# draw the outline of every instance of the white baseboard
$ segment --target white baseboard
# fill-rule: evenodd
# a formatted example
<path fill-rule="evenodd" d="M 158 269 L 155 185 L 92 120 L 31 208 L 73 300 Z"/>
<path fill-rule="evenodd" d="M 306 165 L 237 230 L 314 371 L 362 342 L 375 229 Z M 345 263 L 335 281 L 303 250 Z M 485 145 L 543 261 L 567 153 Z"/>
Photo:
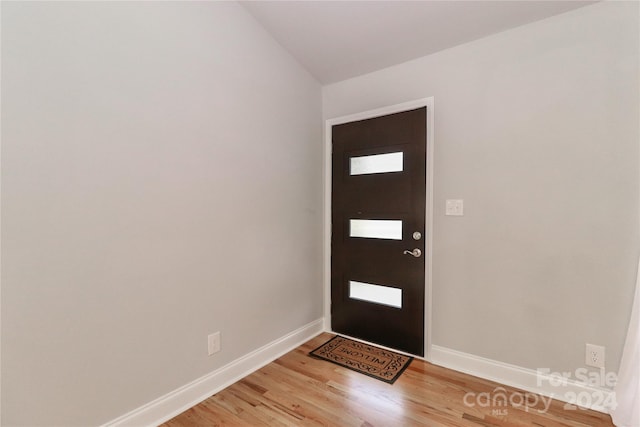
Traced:
<path fill-rule="evenodd" d="M 544 396 L 553 398 L 567 403 L 565 408 L 571 410 L 580 410 L 575 405 L 608 414 L 615 406 L 615 392 L 609 388 L 595 386 L 570 378 L 562 378 L 558 375 L 554 376 L 533 370 L 481 357 L 434 345 L 432 344 L 431 363 L 447 368 Z"/>
<path fill-rule="evenodd" d="M 324 320 L 318 319 L 228 364 L 161 397 L 103 425 L 103 427 L 146 426 L 156 426 L 170 419 L 257 370 L 312 338 L 323 332 Z"/>

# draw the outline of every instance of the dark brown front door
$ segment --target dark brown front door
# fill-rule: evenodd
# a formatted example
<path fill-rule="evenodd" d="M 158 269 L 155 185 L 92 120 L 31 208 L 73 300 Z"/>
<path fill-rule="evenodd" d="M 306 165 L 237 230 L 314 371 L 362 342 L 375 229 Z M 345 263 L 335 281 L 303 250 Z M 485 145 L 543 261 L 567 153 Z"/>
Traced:
<path fill-rule="evenodd" d="M 332 329 L 336 332 L 422 356 L 424 349 L 425 235 L 426 183 L 426 107 L 390 115 L 332 126 L 332 202 L 331 303 Z"/>

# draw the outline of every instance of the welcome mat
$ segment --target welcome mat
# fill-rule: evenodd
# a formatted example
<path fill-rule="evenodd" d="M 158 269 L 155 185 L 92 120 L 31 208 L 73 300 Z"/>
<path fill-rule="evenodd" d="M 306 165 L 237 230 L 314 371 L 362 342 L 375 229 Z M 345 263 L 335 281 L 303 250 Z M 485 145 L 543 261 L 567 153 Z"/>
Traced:
<path fill-rule="evenodd" d="M 309 355 L 325 360 L 388 383 L 393 384 L 402 373 L 408 366 L 413 359 L 412 357 L 355 341 L 340 336 L 336 336 L 321 346 L 309 353 Z"/>

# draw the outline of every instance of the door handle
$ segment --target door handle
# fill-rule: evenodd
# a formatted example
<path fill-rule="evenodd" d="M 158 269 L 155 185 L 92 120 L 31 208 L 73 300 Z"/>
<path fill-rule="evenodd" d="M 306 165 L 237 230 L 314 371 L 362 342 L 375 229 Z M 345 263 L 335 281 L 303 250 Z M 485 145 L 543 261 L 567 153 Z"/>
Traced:
<path fill-rule="evenodd" d="M 411 255 L 417 258 L 421 256 L 422 255 L 422 251 L 420 249 L 416 248 L 411 251 L 407 250 L 404 251 L 403 254 Z"/>

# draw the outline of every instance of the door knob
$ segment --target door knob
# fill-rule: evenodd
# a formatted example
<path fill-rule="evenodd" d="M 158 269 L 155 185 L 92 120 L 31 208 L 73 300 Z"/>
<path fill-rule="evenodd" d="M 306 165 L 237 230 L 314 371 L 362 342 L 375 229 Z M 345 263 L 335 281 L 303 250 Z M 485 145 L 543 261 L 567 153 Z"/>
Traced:
<path fill-rule="evenodd" d="M 422 252 L 420 249 L 416 248 L 411 251 L 407 250 L 404 251 L 403 254 L 411 255 L 417 258 L 421 256 Z"/>

